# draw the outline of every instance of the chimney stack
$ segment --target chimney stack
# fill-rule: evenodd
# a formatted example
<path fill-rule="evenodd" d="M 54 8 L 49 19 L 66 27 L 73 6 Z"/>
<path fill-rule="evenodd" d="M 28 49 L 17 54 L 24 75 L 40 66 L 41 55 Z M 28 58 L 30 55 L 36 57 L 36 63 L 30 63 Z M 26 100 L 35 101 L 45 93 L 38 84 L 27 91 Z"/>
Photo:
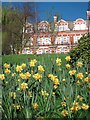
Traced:
<path fill-rule="evenodd" d="M 58 18 L 55 14 L 54 19 L 54 23 L 58 22 Z"/>
<path fill-rule="evenodd" d="M 89 0 L 88 5 L 87 14 L 88 26 L 88 32 L 90 35 L 90 2 Z"/>

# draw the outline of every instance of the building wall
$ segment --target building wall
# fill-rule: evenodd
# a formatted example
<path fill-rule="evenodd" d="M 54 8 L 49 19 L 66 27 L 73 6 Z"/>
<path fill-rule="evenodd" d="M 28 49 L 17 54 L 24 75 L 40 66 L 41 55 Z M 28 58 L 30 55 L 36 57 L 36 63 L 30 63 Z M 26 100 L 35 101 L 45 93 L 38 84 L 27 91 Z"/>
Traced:
<path fill-rule="evenodd" d="M 73 26 L 71 31 L 69 28 L 69 23 L 66 21 L 62 19 L 59 21 L 55 21 L 55 23 L 53 27 L 55 28 L 53 32 L 51 29 L 52 27 L 51 25 L 53 24 L 51 24 L 46 21 L 42 21 L 39 23 L 38 24 L 38 29 L 37 33 L 32 34 L 32 41 L 30 41 L 28 42 L 32 44 L 26 44 L 28 45 L 24 47 L 22 51 L 22 54 L 31 54 L 35 53 L 38 54 L 53 53 L 53 52 L 58 53 L 66 53 L 70 51 L 77 43 L 78 45 L 78 41 L 84 34 L 88 33 L 88 29 L 87 22 L 84 20 L 80 18 L 73 21 Z M 29 22 L 26 27 L 26 33 L 28 36 L 35 31 L 32 30 L 34 29 L 33 24 L 29 24 Z M 53 34 L 54 31 L 54 36 Z"/>

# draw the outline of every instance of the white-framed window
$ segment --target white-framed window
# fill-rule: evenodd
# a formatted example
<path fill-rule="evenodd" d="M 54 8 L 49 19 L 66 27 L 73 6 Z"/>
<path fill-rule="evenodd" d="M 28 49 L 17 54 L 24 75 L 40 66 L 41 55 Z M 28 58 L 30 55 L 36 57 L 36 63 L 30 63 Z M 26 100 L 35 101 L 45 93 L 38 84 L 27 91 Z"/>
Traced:
<path fill-rule="evenodd" d="M 64 37 L 62 35 L 60 38 L 60 44 L 63 44 L 64 42 Z"/>
<path fill-rule="evenodd" d="M 63 47 L 60 49 L 61 53 L 64 53 L 64 48 Z"/>
<path fill-rule="evenodd" d="M 55 44 L 60 44 L 61 42 L 61 41 L 60 37 L 56 37 L 55 42 Z"/>
<path fill-rule="evenodd" d="M 81 35 L 79 36 L 74 36 L 74 43 L 78 43 L 78 41 L 81 37 Z"/>
<path fill-rule="evenodd" d="M 87 28 L 86 24 L 82 23 L 83 24 L 78 23 L 76 24 L 74 24 L 74 30 L 86 30 Z"/>

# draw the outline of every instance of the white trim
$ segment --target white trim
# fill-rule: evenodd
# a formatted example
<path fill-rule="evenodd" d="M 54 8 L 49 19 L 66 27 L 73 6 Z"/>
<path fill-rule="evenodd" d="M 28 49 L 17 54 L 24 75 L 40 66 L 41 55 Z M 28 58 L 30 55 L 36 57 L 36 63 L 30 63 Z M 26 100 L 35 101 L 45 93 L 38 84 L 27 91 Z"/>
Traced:
<path fill-rule="evenodd" d="M 75 23 L 79 20 L 81 20 L 86 23 L 86 21 L 84 19 L 80 18 L 77 19 L 73 22 Z"/>
<path fill-rule="evenodd" d="M 62 19 L 57 22 L 58 23 L 59 23 L 63 21 L 64 22 L 68 24 L 68 22 Z"/>
<path fill-rule="evenodd" d="M 39 23 L 39 24 L 44 23 L 50 24 L 46 21 L 42 21 L 40 22 Z"/>

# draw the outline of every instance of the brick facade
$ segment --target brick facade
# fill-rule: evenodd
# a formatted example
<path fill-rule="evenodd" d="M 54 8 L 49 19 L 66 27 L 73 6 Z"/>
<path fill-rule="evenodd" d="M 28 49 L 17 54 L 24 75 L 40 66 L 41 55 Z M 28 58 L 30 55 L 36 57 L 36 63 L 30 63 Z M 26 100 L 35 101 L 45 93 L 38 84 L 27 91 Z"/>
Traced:
<path fill-rule="evenodd" d="M 28 42 L 32 43 L 31 45 L 29 44 L 23 48 L 22 53 L 23 54 L 30 54 L 37 53 L 35 54 L 52 53 L 66 53 L 70 51 L 74 46 L 78 44 L 78 40 L 85 34 L 88 33 L 88 21 L 86 20 L 82 20 L 84 19 L 79 18 L 74 21 L 66 21 L 62 19 L 58 21 L 58 20 L 57 16 L 54 16 L 54 22 L 50 23 L 46 21 L 42 21 L 37 24 L 37 30 L 38 31 L 34 32 L 34 25 L 30 23 L 27 23 L 26 29 L 26 33 L 24 34 L 26 34 L 31 37 L 32 37 L 32 42 L 30 42 L 31 38 Z M 32 32 L 32 36 L 31 34 Z M 29 28 L 30 27 L 32 28 Z"/>

